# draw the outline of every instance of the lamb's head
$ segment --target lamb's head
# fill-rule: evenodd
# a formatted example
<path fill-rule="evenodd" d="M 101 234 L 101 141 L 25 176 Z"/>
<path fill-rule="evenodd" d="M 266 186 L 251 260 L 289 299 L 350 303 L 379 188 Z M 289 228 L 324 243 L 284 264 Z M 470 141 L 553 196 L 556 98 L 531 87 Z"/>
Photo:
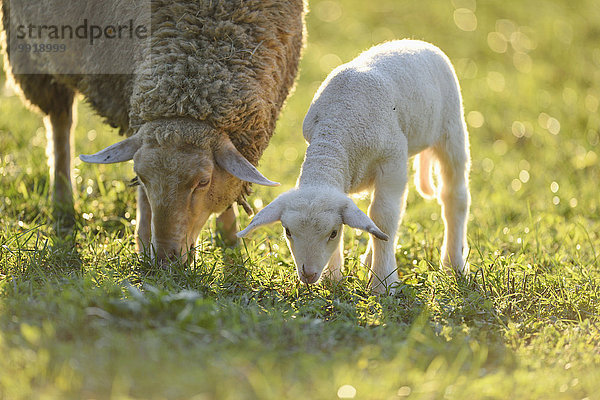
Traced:
<path fill-rule="evenodd" d="M 237 199 L 243 190 L 243 181 L 272 186 L 278 184 L 267 179 L 239 153 L 227 135 L 210 128 L 204 123 L 188 119 L 169 119 L 145 123 L 136 134 L 91 156 L 81 155 L 82 161 L 94 163 L 110 163 L 126 161 L 133 159 L 135 171 L 151 209 L 151 254 L 162 262 L 179 256 L 184 260 L 191 260 L 187 252 L 193 247 L 204 224 L 212 213 L 223 211 Z M 148 220 L 137 222 L 148 224 Z"/>
<path fill-rule="evenodd" d="M 280 220 L 283 226 L 287 242 L 296 264 L 298 276 L 302 282 L 312 284 L 318 281 L 324 268 L 339 245 L 343 224 L 371 233 L 380 240 L 388 240 L 388 236 L 380 230 L 372 220 L 355 205 L 353 201 L 341 192 L 320 189 L 295 189 L 281 195 L 257 214 L 246 229 L 238 233 L 238 237 L 243 237 L 253 230 L 262 225 Z"/>

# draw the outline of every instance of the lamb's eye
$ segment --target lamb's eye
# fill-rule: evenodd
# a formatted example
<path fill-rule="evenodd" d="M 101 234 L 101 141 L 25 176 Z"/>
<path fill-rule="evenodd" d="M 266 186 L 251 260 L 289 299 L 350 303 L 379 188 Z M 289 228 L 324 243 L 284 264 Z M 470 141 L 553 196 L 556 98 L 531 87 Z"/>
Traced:
<path fill-rule="evenodd" d="M 291 237 L 291 233 L 289 229 L 288 228 L 284 228 L 286 236 L 289 238 Z"/>
<path fill-rule="evenodd" d="M 194 190 L 196 190 L 204 188 L 208 186 L 210 182 L 210 178 L 204 178 L 199 181 Z"/>
<path fill-rule="evenodd" d="M 337 230 L 333 230 L 330 235 L 329 238 L 329 240 L 335 239 L 336 235 L 337 237 L 338 232 Z"/>

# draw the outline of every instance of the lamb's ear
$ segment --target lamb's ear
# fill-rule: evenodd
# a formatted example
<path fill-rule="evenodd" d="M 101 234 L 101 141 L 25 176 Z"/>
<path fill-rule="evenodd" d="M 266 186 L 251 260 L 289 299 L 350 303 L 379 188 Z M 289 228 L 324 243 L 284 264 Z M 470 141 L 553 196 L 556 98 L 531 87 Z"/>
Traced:
<path fill-rule="evenodd" d="M 241 180 L 267 186 L 278 186 L 279 182 L 274 182 L 266 178 L 237 150 L 227 135 L 221 135 L 221 140 L 214 152 L 214 157 L 217 164 L 228 172 Z"/>
<path fill-rule="evenodd" d="M 251 222 L 245 229 L 241 231 L 236 234 L 238 238 L 245 237 L 249 233 L 260 226 L 268 224 L 274 222 L 279 221 L 281 217 L 285 200 L 280 196 L 272 202 L 255 215 Z"/>
<path fill-rule="evenodd" d="M 142 139 L 138 135 L 134 135 L 91 155 L 80 155 L 79 158 L 83 161 L 89 163 L 106 164 L 122 162 L 131 160 L 142 144 Z"/>
<path fill-rule="evenodd" d="M 362 211 L 356 205 L 352 200 L 348 199 L 348 200 L 342 211 L 342 219 L 343 223 L 351 227 L 365 231 L 372 234 L 379 239 L 385 241 L 389 239 L 388 235 L 381 231 L 371 219 Z"/>

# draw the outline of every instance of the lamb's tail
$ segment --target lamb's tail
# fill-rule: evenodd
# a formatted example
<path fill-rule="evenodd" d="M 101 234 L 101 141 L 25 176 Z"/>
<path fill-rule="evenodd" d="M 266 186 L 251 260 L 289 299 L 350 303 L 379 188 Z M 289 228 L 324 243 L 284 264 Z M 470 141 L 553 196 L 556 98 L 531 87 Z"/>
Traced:
<path fill-rule="evenodd" d="M 434 186 L 432 181 L 434 155 L 431 149 L 427 149 L 416 155 L 414 162 L 415 176 L 414 181 L 418 192 L 426 199 L 433 199 L 436 195 L 436 189 Z"/>

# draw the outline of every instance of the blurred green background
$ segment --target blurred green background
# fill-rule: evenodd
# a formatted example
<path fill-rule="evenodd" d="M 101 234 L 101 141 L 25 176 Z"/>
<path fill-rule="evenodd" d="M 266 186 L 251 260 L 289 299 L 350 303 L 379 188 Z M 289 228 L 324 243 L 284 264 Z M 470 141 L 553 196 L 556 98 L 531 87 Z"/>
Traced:
<path fill-rule="evenodd" d="M 460 81 L 471 142 L 472 167 L 471 178 L 472 204 L 468 235 L 472 275 L 469 283 L 459 282 L 437 268 L 443 229 L 438 204 L 420 199 L 411 186 L 406 215 L 399 231 L 397 258 L 402 285 L 397 296 L 377 298 L 365 291 L 365 268 L 357 261 L 368 240 L 352 230 L 345 238 L 348 278 L 341 286 L 326 282 L 312 289 L 298 285 L 292 261 L 277 224 L 258 231 L 237 250 L 223 250 L 213 244 L 214 220 L 208 224 L 200 239 L 198 266 L 158 272 L 135 257 L 131 221 L 135 219 L 135 191 L 126 185 L 133 176 L 131 165 L 85 165 L 75 159 L 76 205 L 79 228 L 73 239 L 60 239 L 51 232 L 44 128 L 40 116 L 27 110 L 9 87 L 0 89 L 0 353 L 0 397 L 5 398 L 257 398 L 549 398 L 598 398 L 599 383 L 600 231 L 600 147 L 600 8 L 596 0 L 516 1 L 484 0 L 405 1 L 313 0 L 307 18 L 308 38 L 295 91 L 281 114 L 273 139 L 261 162 L 260 171 L 283 186 L 276 188 L 256 187 L 250 202 L 258 209 L 295 184 L 306 146 L 302 137 L 301 124 L 316 88 L 333 68 L 375 44 L 400 37 L 431 41 L 451 58 Z M 96 152 L 120 138 L 80 100 L 75 154 Z M 358 201 L 365 210 L 368 199 Z"/>

